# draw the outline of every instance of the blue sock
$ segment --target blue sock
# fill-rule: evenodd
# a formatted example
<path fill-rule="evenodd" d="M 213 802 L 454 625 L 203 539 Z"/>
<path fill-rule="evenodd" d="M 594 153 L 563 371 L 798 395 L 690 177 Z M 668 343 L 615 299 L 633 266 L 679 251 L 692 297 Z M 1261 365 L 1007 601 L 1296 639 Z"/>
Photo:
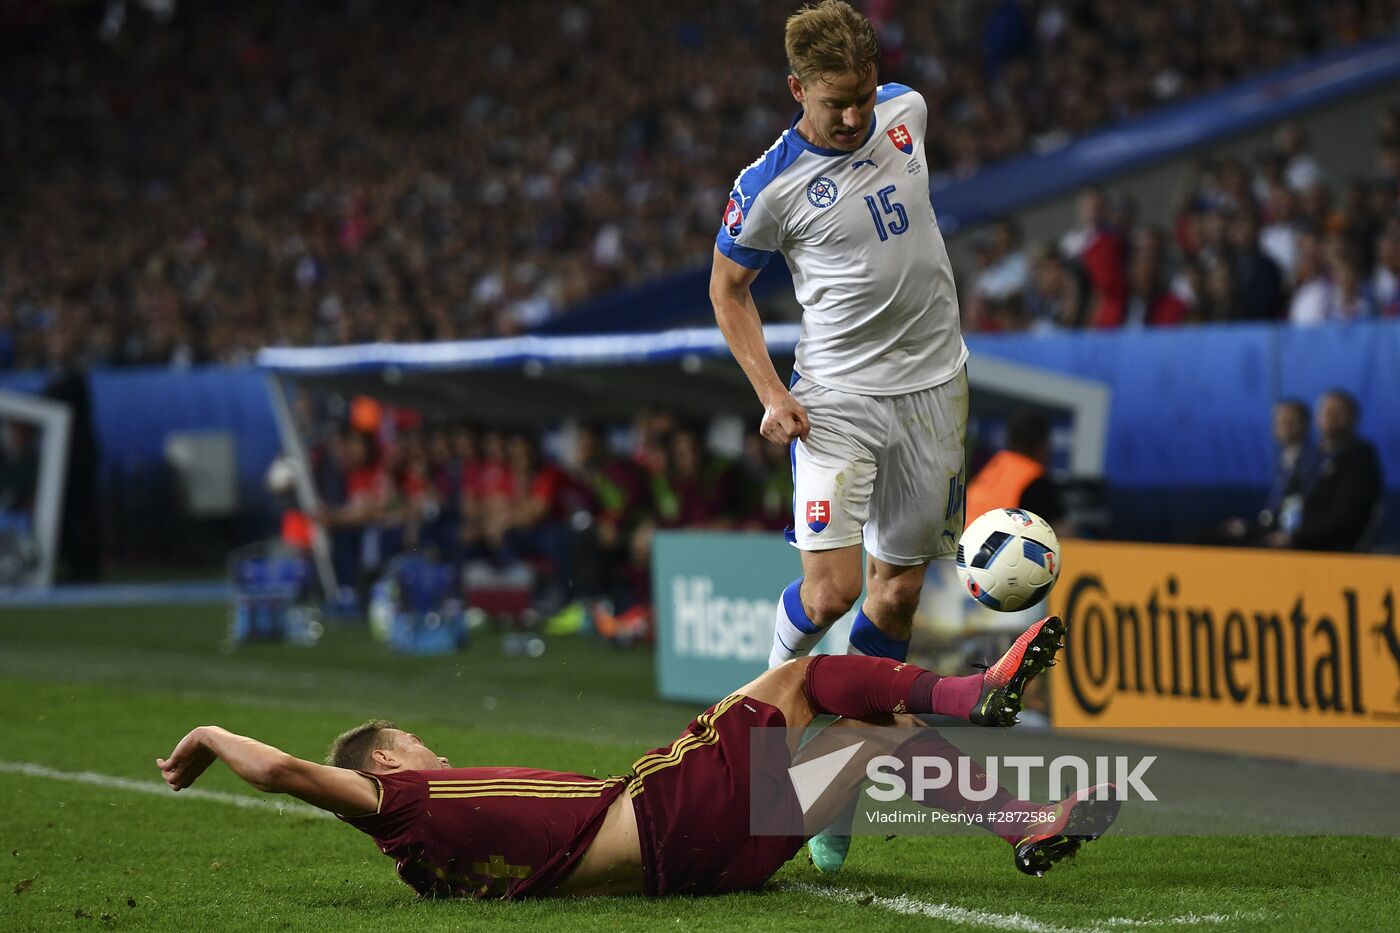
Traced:
<path fill-rule="evenodd" d="M 893 659 L 901 662 L 907 660 L 910 641 L 892 639 L 878 628 L 866 615 L 862 606 L 858 612 L 851 629 L 849 639 L 849 653 Z"/>
<path fill-rule="evenodd" d="M 768 666 L 773 667 L 792 659 L 807 656 L 827 631 L 810 620 L 803 608 L 800 598 L 800 588 L 804 578 L 798 578 L 786 587 L 778 603 L 776 614 L 774 639 Z"/>

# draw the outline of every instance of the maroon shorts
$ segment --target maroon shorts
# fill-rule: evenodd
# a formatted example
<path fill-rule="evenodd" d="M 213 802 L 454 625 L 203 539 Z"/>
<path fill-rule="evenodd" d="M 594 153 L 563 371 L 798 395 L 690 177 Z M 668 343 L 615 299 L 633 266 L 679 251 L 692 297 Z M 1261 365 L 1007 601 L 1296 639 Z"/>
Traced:
<path fill-rule="evenodd" d="M 699 715 L 671 746 L 655 749 L 635 762 L 629 788 L 636 813 L 647 895 L 710 894 L 757 889 L 803 846 L 803 836 L 757 835 L 751 834 L 751 808 L 761 808 L 762 823 L 784 826 L 801 826 L 801 809 L 786 770 L 790 760 L 784 736 L 787 724 L 780 709 L 736 693 Z"/>

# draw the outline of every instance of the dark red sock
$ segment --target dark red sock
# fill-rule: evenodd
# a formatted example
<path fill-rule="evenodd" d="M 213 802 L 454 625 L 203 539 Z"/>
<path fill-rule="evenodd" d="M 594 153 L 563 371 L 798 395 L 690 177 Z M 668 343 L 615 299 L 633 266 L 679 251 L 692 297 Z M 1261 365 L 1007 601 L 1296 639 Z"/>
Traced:
<path fill-rule="evenodd" d="M 936 674 L 911 664 L 890 659 L 855 655 L 843 656 L 814 656 L 806 671 L 804 687 L 811 703 L 818 712 L 858 719 L 895 713 L 933 714 L 967 718 L 981 693 L 983 674 L 954 677 Z"/>
<path fill-rule="evenodd" d="M 1013 845 L 1045 824 L 1042 820 L 1027 817 L 1044 812 L 1045 806 L 1016 798 L 1010 792 L 999 786 L 988 800 L 972 800 L 962 794 L 961 784 L 976 792 L 988 785 L 985 769 L 974 759 L 966 755 L 936 730 L 927 728 L 903 743 L 894 753 L 903 763 L 902 775 L 908 783 L 911 799 L 924 806 L 969 815 L 969 824 L 998 836 Z M 946 760 L 949 764 L 952 777 L 945 787 L 923 790 L 922 798 L 914 796 L 913 776 L 916 758 Z M 960 779 L 960 768 L 967 772 Z"/>
<path fill-rule="evenodd" d="M 929 673 L 916 680 L 910 691 L 915 700 L 911 702 L 911 708 L 916 701 L 930 713 L 964 719 L 968 719 L 982 693 L 984 673 L 962 676 L 946 676 Z"/>
<path fill-rule="evenodd" d="M 819 655 L 812 658 L 805 672 L 804 688 L 809 701 L 817 712 L 856 719 L 879 717 L 895 713 L 931 711 L 909 707 L 911 689 L 920 676 L 929 673 L 914 665 L 889 659 L 856 655 L 842 656 Z"/>

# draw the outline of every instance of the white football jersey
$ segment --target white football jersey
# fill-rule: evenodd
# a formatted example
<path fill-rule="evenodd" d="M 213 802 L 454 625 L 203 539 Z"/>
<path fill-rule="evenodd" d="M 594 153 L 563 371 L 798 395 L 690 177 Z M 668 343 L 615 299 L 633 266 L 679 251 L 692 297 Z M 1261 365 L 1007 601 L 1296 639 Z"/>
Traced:
<path fill-rule="evenodd" d="M 878 88 L 872 128 L 863 144 L 853 152 L 815 147 L 791 127 L 737 178 L 716 242 L 721 253 L 748 268 L 761 269 L 776 251 L 782 253 L 791 272 L 797 298 L 804 310 L 796 357 L 797 371 L 819 384 L 850 393 L 883 396 L 905 394 L 943 384 L 960 372 L 968 355 L 960 333 L 957 296 L 947 251 L 933 211 L 923 142 L 927 127 L 927 106 L 920 94 L 893 82 Z"/>

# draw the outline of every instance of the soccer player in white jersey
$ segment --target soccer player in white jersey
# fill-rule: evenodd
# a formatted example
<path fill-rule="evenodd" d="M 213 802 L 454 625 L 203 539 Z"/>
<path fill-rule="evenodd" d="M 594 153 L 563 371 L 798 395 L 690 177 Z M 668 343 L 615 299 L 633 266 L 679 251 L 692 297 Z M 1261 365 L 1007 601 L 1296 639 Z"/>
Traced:
<path fill-rule="evenodd" d="M 825 0 L 792 14 L 786 23 L 787 85 L 803 111 L 770 148 L 736 178 L 717 239 L 709 291 L 719 326 L 764 407 L 760 432 L 771 441 L 790 445 L 795 478 L 793 543 L 801 550 L 803 575 L 786 588 L 779 602 L 770 667 L 809 653 L 830 626 L 867 592 L 850 634 L 850 651 L 904 660 L 927 563 L 953 557 L 963 527 L 964 445 L 968 397 L 957 297 L 948 256 L 932 207 L 924 146 L 929 114 L 922 96 L 902 84 L 877 85 L 878 45 L 871 22 L 842 0 Z M 792 384 L 784 386 L 767 351 L 750 285 L 776 251 L 787 261 L 803 314 Z M 812 840 L 813 860 L 824 870 L 839 869 L 850 841 L 839 832 Z M 868 557 L 862 579 L 862 544 Z"/>

